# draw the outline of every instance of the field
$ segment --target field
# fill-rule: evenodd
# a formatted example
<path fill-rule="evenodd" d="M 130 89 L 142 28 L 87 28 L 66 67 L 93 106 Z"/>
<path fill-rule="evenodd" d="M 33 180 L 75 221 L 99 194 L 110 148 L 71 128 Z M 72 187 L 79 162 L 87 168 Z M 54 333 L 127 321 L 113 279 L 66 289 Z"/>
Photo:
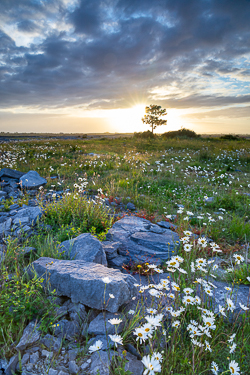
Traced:
<path fill-rule="evenodd" d="M 196 276 L 212 281 L 208 277 L 213 270 L 207 266 L 212 256 L 222 258 L 233 270 L 222 277 L 229 282 L 233 290 L 242 283 L 250 286 L 249 257 L 248 253 L 250 238 L 250 140 L 222 140 L 218 138 L 168 139 L 159 136 L 153 139 L 145 139 L 134 137 L 79 139 L 73 140 L 37 139 L 8 142 L 0 144 L 0 169 L 6 167 L 22 171 L 35 170 L 49 182 L 38 194 L 38 198 L 45 211 L 38 233 L 20 245 L 14 240 L 9 241 L 6 256 L 1 266 L 1 277 L 0 302 L 8 305 L 8 293 L 16 293 L 22 311 L 18 306 L 15 314 L 10 312 L 0 319 L 1 328 L 0 335 L 1 354 L 9 357 L 13 355 L 12 344 L 20 339 L 23 328 L 36 312 L 43 320 L 43 330 L 54 319 L 53 308 L 37 281 L 28 280 L 22 274 L 22 269 L 34 260 L 34 255 L 28 260 L 20 255 L 20 247 L 33 246 L 38 249 L 38 256 L 60 257 L 55 246 L 66 239 L 72 238 L 84 232 L 91 232 L 102 241 L 114 221 L 126 214 L 133 214 L 155 222 L 165 220 L 177 225 L 177 231 L 182 241 L 178 256 L 186 273 L 171 276 L 182 290 L 195 287 L 192 266 L 198 259 L 203 259 L 205 271 L 197 269 Z M 134 343 L 142 356 L 146 345 L 150 356 L 147 360 L 156 367 L 150 374 L 157 373 L 157 363 L 162 367 L 161 374 L 237 374 L 237 367 L 232 361 L 238 363 L 242 374 L 249 375 L 250 351 L 250 334 L 249 311 L 243 311 L 232 319 L 230 306 L 225 302 L 224 314 L 202 313 L 194 302 L 189 306 L 186 302 L 184 315 L 173 315 L 172 325 L 168 331 L 162 321 L 159 328 L 151 326 L 151 335 L 145 335 L 143 340 L 137 340 L 132 331 L 147 312 L 143 309 L 136 312 L 129 327 L 121 335 L 124 341 Z M 190 231 L 200 238 L 210 238 L 217 245 L 210 246 L 206 240 L 204 246 L 186 233 Z M 109 205 L 86 203 L 90 196 L 99 195 L 101 202 L 105 200 Z M 206 336 L 201 325 L 210 319 L 213 326 Z M 176 313 L 183 306 L 181 294 L 176 294 Z M 131 271 L 146 270 L 146 265 L 132 264 Z M 11 288 L 7 282 L 9 273 L 17 275 Z M 113 374 L 126 374 L 120 364 Z M 27 203 L 29 198 L 25 193 L 18 203 Z M 132 211 L 125 210 L 129 202 L 136 206 Z M 6 201 L 3 210 L 8 210 L 13 201 Z M 160 349 L 163 358 L 157 361 L 155 355 Z M 159 297 L 157 311 L 158 317 L 162 312 Z M 241 255 L 243 260 L 238 262 L 234 255 Z M 197 335 L 193 332 L 196 325 L 200 324 Z M 163 337 L 166 343 L 160 348 L 159 343 Z M 31 298 L 24 298 L 24 288 Z M 79 346 L 84 345 L 84 340 L 79 337 Z M 209 305 L 202 305 L 203 309 L 209 310 Z M 209 287 L 203 283 L 205 293 Z M 57 201 L 58 192 L 63 198 Z M 191 338 L 186 332 L 192 330 Z M 35 295 L 36 307 L 32 301 Z M 237 349 L 231 348 L 234 342 Z"/>

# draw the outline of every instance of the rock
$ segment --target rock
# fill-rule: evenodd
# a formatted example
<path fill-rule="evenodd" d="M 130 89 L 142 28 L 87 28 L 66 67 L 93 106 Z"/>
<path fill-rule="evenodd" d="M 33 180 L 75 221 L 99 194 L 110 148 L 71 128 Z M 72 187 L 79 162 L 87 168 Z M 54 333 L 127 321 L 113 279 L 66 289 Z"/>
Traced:
<path fill-rule="evenodd" d="M 28 218 L 30 217 L 25 217 L 26 216 L 22 217 L 19 218 L 17 216 L 13 221 L 14 226 L 15 225 L 22 226 L 28 224 L 29 224 L 30 219 Z"/>
<path fill-rule="evenodd" d="M 30 358 L 29 362 L 35 364 L 38 362 L 39 358 L 39 353 L 38 351 L 36 352 L 31 355 L 30 354 Z"/>
<path fill-rule="evenodd" d="M 118 252 L 117 252 L 120 246 L 122 245 L 121 242 L 115 242 L 105 241 L 101 243 L 106 254 L 107 259 L 112 259 L 118 256 Z"/>
<path fill-rule="evenodd" d="M 78 349 L 72 349 L 68 351 L 68 355 L 69 361 L 74 361 L 76 358 L 79 352 Z"/>
<path fill-rule="evenodd" d="M 60 352 L 59 351 L 61 347 L 62 343 L 61 339 L 55 337 L 49 334 L 47 334 L 42 338 L 40 339 L 40 343 L 47 347 L 47 348 L 56 352 Z"/>
<path fill-rule="evenodd" d="M 37 249 L 33 247 L 23 247 L 25 248 L 21 249 L 21 253 L 23 254 L 24 258 L 29 258 L 31 254 L 37 253 Z"/>
<path fill-rule="evenodd" d="M 123 274 L 118 270 L 110 269 L 100 264 L 85 262 L 81 260 L 76 260 L 72 261 L 47 258 L 43 257 L 35 261 L 28 267 L 27 271 L 30 276 L 34 276 L 33 268 L 39 277 L 43 276 L 46 272 L 50 272 L 50 280 L 51 288 L 56 290 L 57 295 L 69 297 L 75 303 L 79 302 L 89 307 L 102 310 L 104 303 L 103 303 L 105 284 L 103 278 L 108 278 L 112 281 L 106 284 L 106 301 L 110 293 L 116 297 L 110 300 L 107 306 L 107 310 L 111 312 L 117 312 L 120 306 L 127 302 L 137 295 L 137 290 L 134 284 L 136 281 L 132 276 Z M 46 284 L 46 280 L 44 280 L 44 285 Z"/>
<path fill-rule="evenodd" d="M 157 222 L 157 225 L 166 229 L 177 228 L 177 226 L 169 222 L 165 221 L 159 221 L 161 222 Z"/>
<path fill-rule="evenodd" d="M 91 357 L 91 364 L 90 371 L 91 375 L 99 375 L 97 374 L 104 375 L 109 375 L 109 371 L 110 363 L 109 356 L 108 352 L 100 351 L 96 352 L 94 352 Z M 112 358 L 115 353 L 115 352 L 111 350 L 110 353 L 110 358 Z"/>
<path fill-rule="evenodd" d="M 0 198 L 5 197 L 6 197 L 7 193 L 4 191 L 0 190 Z"/>
<path fill-rule="evenodd" d="M 42 357 L 44 357 L 48 359 L 51 359 L 53 356 L 53 352 L 50 352 L 46 350 L 42 350 Z"/>
<path fill-rule="evenodd" d="M 49 375 L 57 375 L 58 373 L 58 371 L 54 369 L 50 368 L 48 374 Z"/>
<path fill-rule="evenodd" d="M 15 370 L 19 360 L 19 357 L 17 353 L 16 355 L 12 356 L 9 362 L 7 367 L 5 369 L 5 375 L 13 375 L 14 372 L 15 374 Z"/>
<path fill-rule="evenodd" d="M 131 202 L 130 201 L 127 205 L 127 209 L 131 211 L 133 210 L 137 210 L 136 209 L 135 205 Z"/>
<path fill-rule="evenodd" d="M 124 264 L 127 264 L 129 261 L 130 260 L 129 257 L 121 256 L 121 255 L 109 260 L 109 266 L 116 269 L 122 269 Z"/>
<path fill-rule="evenodd" d="M 4 222 L 0 224 L 0 236 L 8 236 L 6 235 L 10 234 L 12 219 L 10 218 L 8 219 Z"/>
<path fill-rule="evenodd" d="M 55 327 L 52 326 L 54 336 L 62 338 L 64 337 L 69 340 L 71 340 L 73 339 L 80 334 L 81 331 L 80 328 L 79 324 L 77 322 L 69 321 L 65 319 L 62 320 L 55 324 L 57 326 Z"/>
<path fill-rule="evenodd" d="M 69 364 L 69 370 L 70 374 L 76 375 L 78 373 L 79 369 L 79 367 L 77 366 L 75 361 L 70 361 Z"/>
<path fill-rule="evenodd" d="M 20 207 L 19 204 L 13 204 L 9 206 L 10 211 L 11 210 L 15 210 L 19 208 Z"/>
<path fill-rule="evenodd" d="M 105 335 L 106 333 L 106 329 L 107 329 L 108 334 L 113 334 L 117 333 L 117 334 L 121 333 L 124 327 L 125 323 L 125 316 L 121 314 L 115 313 L 106 312 L 104 320 L 104 313 L 100 313 L 94 320 L 93 319 L 89 325 L 88 332 L 89 334 L 100 335 Z M 117 325 L 113 325 L 107 321 L 114 318 L 121 319 L 123 319 L 121 323 Z M 105 320 L 106 322 L 106 328 L 105 327 Z"/>
<path fill-rule="evenodd" d="M 0 172 L 0 180 L 5 180 L 5 177 L 17 180 L 17 181 L 26 173 L 18 171 L 7 168 L 2 168 Z"/>
<path fill-rule="evenodd" d="M 38 330 L 39 324 L 38 326 L 37 322 L 31 321 L 26 328 L 25 328 L 21 339 L 16 347 L 17 350 L 21 351 L 26 349 L 28 345 L 34 344 L 35 342 L 39 340 L 40 336 L 40 332 Z"/>
<path fill-rule="evenodd" d="M 32 190 L 33 189 L 38 189 L 40 186 L 44 186 L 47 182 L 47 180 L 39 175 L 36 171 L 29 171 L 29 172 L 25 174 L 20 178 L 19 182 L 22 189 Z"/>
<path fill-rule="evenodd" d="M 71 259 L 78 260 L 83 260 L 87 262 L 92 262 L 105 265 L 106 267 L 107 263 L 106 256 L 102 246 L 101 242 L 89 233 L 84 233 L 73 239 L 62 242 L 59 246 L 59 251 L 61 252 L 65 251 L 65 255 Z"/>
<path fill-rule="evenodd" d="M 26 217 L 28 217 L 31 224 L 32 225 L 36 224 L 37 220 L 42 216 L 42 211 L 41 207 L 35 206 L 37 207 L 24 207 L 20 210 L 13 216 L 13 220 L 17 219 L 17 221 L 21 220 L 21 218 Z"/>
<path fill-rule="evenodd" d="M 68 373 L 62 370 L 61 370 L 58 375 L 68 375 Z"/>
<path fill-rule="evenodd" d="M 131 375 L 142 375 L 144 370 L 144 367 L 141 361 L 136 358 L 135 356 L 128 352 L 127 352 L 125 357 L 128 362 L 125 365 L 125 371 L 131 371 Z M 124 348 L 118 347 L 118 354 L 122 357 L 120 358 L 124 358 L 123 352 Z"/>
<path fill-rule="evenodd" d="M 169 229 L 162 229 L 145 219 L 131 216 L 125 216 L 124 218 L 116 222 L 108 232 L 106 239 L 113 242 L 119 241 L 121 244 L 118 251 L 119 254 L 125 256 L 129 255 L 134 261 L 140 261 L 144 262 L 149 261 L 159 264 L 173 256 L 178 246 L 177 241 L 179 241 L 179 236 L 174 232 Z M 110 260 L 109 264 L 113 266 L 117 259 L 117 258 Z"/>

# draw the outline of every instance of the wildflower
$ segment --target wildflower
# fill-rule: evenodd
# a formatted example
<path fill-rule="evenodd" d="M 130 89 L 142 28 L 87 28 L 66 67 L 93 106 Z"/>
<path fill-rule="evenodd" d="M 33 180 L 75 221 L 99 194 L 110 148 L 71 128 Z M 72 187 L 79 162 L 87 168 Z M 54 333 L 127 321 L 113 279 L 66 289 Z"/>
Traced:
<path fill-rule="evenodd" d="M 184 244 L 184 251 L 189 252 L 192 250 L 193 245 L 189 244 Z"/>
<path fill-rule="evenodd" d="M 154 309 L 147 308 L 147 312 L 151 314 L 156 314 L 157 311 Z"/>
<path fill-rule="evenodd" d="M 175 291 L 180 291 L 180 289 L 179 285 L 174 282 L 173 281 L 171 285 L 172 287 Z"/>
<path fill-rule="evenodd" d="M 109 319 L 108 322 L 113 325 L 116 325 L 121 323 L 122 321 L 123 320 L 116 318 L 112 318 L 114 319 Z"/>
<path fill-rule="evenodd" d="M 199 347 L 203 347 L 204 345 L 196 340 L 197 339 L 193 339 L 191 340 L 193 344 L 194 345 L 195 345 Z"/>
<path fill-rule="evenodd" d="M 233 290 L 229 287 L 225 287 L 225 290 L 230 291 L 231 291 Z"/>
<path fill-rule="evenodd" d="M 183 237 L 179 240 L 184 243 L 184 244 L 189 242 L 190 238 L 187 236 Z"/>
<path fill-rule="evenodd" d="M 105 277 L 101 280 L 106 284 L 107 284 L 111 282 L 111 279 L 109 277 Z"/>
<path fill-rule="evenodd" d="M 131 309 L 128 311 L 128 314 L 133 315 L 135 314 L 135 311 Z"/>
<path fill-rule="evenodd" d="M 159 314 L 153 317 L 154 316 L 146 316 L 145 318 L 148 322 L 150 324 L 155 327 L 162 325 L 160 323 L 161 319 L 162 321 L 163 315 L 164 314 Z"/>
<path fill-rule="evenodd" d="M 109 296 L 112 300 L 113 299 L 116 297 L 112 294 L 109 294 Z"/>
<path fill-rule="evenodd" d="M 153 296 L 158 297 L 159 296 L 159 292 L 155 289 L 151 289 L 150 291 L 149 289 L 149 293 Z"/>
<path fill-rule="evenodd" d="M 149 354 L 148 356 L 145 356 L 142 358 L 142 362 L 146 368 L 145 372 L 144 370 L 144 375 L 153 375 L 157 372 L 160 372 L 161 370 L 161 366 L 159 362 L 155 359 L 152 356 L 151 360 Z"/>
<path fill-rule="evenodd" d="M 244 259 L 241 255 L 237 254 L 234 254 L 233 257 L 234 257 L 237 264 L 241 264 L 239 263 L 244 261 Z"/>
<path fill-rule="evenodd" d="M 225 310 L 225 308 L 219 305 L 219 313 L 222 315 L 226 317 Z"/>
<path fill-rule="evenodd" d="M 205 325 L 206 326 L 210 328 L 208 329 L 214 329 L 212 330 L 216 329 L 216 327 L 214 323 L 214 318 L 210 317 L 207 317 L 203 315 L 202 318 Z"/>
<path fill-rule="evenodd" d="M 166 311 L 170 312 L 171 314 L 173 309 L 171 306 L 167 306 L 169 307 L 166 307 Z"/>
<path fill-rule="evenodd" d="M 152 358 L 153 358 L 159 362 L 162 362 L 163 357 L 162 356 L 158 351 L 157 353 L 153 353 Z"/>
<path fill-rule="evenodd" d="M 157 266 L 153 264 L 151 266 L 149 263 L 148 268 L 153 269 L 157 268 Z"/>
<path fill-rule="evenodd" d="M 234 353 L 234 352 L 236 348 L 236 344 L 234 342 L 230 347 L 230 351 L 229 352 L 230 354 Z"/>
<path fill-rule="evenodd" d="M 245 311 L 247 311 L 249 308 L 240 303 L 239 304 L 242 310 L 243 309 Z"/>
<path fill-rule="evenodd" d="M 192 288 L 186 288 L 182 291 L 186 294 L 190 294 L 194 292 Z"/>
<path fill-rule="evenodd" d="M 228 340 L 229 343 L 232 343 L 236 335 L 234 332 L 233 336 L 232 334 Z"/>
<path fill-rule="evenodd" d="M 95 344 L 90 346 L 89 348 L 89 352 L 92 353 L 101 349 L 103 345 L 102 341 L 101 340 L 97 340 Z"/>
<path fill-rule="evenodd" d="M 211 369 L 214 375 L 218 375 L 218 365 L 213 361 L 211 365 Z"/>
<path fill-rule="evenodd" d="M 205 340 L 205 350 L 207 350 L 211 352 L 212 352 L 212 350 L 209 343 Z"/>
<path fill-rule="evenodd" d="M 240 369 L 238 363 L 235 362 L 235 360 L 232 360 L 229 364 L 229 369 L 231 373 L 231 374 L 236 375 L 240 375 Z"/>
<path fill-rule="evenodd" d="M 191 304 L 192 306 L 194 303 L 194 298 L 192 296 L 186 295 L 185 297 L 184 295 L 183 301 L 182 299 L 183 304 L 187 305 Z"/>
<path fill-rule="evenodd" d="M 166 262 L 168 266 L 176 268 L 180 267 L 179 266 L 179 262 L 177 260 L 173 259 L 169 260 L 171 261 Z"/>
<path fill-rule="evenodd" d="M 140 340 L 140 344 L 147 339 L 147 333 L 140 327 L 141 328 L 136 328 L 134 332 L 132 333 L 137 336 L 136 340 Z"/>
<path fill-rule="evenodd" d="M 201 304 L 201 300 L 199 296 L 196 295 L 194 298 L 195 301 L 197 305 L 200 305 Z"/>
<path fill-rule="evenodd" d="M 185 236 L 189 236 L 188 237 L 192 236 L 192 232 L 190 231 L 184 231 L 183 234 L 184 232 Z"/>
<path fill-rule="evenodd" d="M 233 302 L 230 298 L 227 298 L 227 302 L 226 300 L 228 307 L 228 311 L 229 309 L 232 313 L 235 309 L 235 306 Z"/>
<path fill-rule="evenodd" d="M 207 241 L 206 238 L 202 237 L 204 238 L 199 238 L 198 240 L 198 244 L 202 246 L 204 249 L 207 245 Z"/>
<path fill-rule="evenodd" d="M 170 298 L 175 299 L 175 295 L 173 293 L 169 293 L 168 296 Z"/>
<path fill-rule="evenodd" d="M 181 321 L 177 320 L 172 323 L 172 327 L 177 328 L 179 327 L 180 323 L 180 322 Z"/>
<path fill-rule="evenodd" d="M 153 332 L 154 328 L 151 324 L 147 323 L 145 324 L 141 327 L 141 328 L 144 333 L 150 337 L 151 337 Z"/>
<path fill-rule="evenodd" d="M 121 345 L 123 344 L 123 340 L 121 336 L 119 335 L 109 335 L 110 339 L 114 342 L 116 347 L 117 347 L 117 344 L 121 344 Z"/>
<path fill-rule="evenodd" d="M 208 287 L 206 287 L 205 290 L 206 294 L 211 295 L 213 295 L 213 291 Z"/>
<path fill-rule="evenodd" d="M 178 271 L 184 274 L 188 274 L 187 273 L 184 269 L 180 268 L 177 268 Z"/>
<path fill-rule="evenodd" d="M 207 262 L 205 258 L 198 258 L 197 260 L 196 258 L 196 263 L 197 265 L 206 266 Z"/>

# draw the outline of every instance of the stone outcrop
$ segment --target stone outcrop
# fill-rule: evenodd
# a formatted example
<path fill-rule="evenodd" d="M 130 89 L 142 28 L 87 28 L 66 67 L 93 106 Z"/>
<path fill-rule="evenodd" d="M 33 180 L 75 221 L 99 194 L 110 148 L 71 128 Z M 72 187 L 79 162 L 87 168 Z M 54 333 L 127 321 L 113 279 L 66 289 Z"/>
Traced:
<path fill-rule="evenodd" d="M 90 263 L 80 260 L 71 260 L 73 261 L 55 259 L 43 257 L 35 261 L 29 266 L 28 271 L 30 276 L 34 275 L 34 270 L 39 277 L 44 277 L 44 285 L 48 279 L 52 290 L 56 290 L 57 295 L 70 297 L 73 303 L 81 303 L 89 307 L 101 310 L 104 306 L 104 289 L 105 291 L 105 303 L 109 298 L 109 294 L 113 294 L 115 298 L 111 298 L 105 308 L 111 312 L 117 312 L 120 306 L 132 299 L 137 293 L 136 287 L 134 286 L 135 280 L 132 276 L 123 274 L 118 270 L 108 268 L 102 265 L 94 263 Z M 110 283 L 105 284 L 103 278 L 110 278 Z"/>

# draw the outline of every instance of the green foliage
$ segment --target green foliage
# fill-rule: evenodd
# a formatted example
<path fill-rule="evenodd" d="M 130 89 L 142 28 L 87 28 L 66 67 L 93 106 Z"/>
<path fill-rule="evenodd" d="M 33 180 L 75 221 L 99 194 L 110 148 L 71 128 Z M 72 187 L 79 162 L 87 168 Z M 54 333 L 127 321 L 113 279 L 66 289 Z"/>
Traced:
<path fill-rule="evenodd" d="M 71 195 L 66 195 L 59 201 L 52 202 L 46 205 L 44 216 L 44 224 L 48 224 L 52 226 L 52 231 L 56 231 L 58 234 L 58 239 L 62 240 L 77 236 L 81 233 L 89 232 L 93 228 L 95 228 L 95 233 L 100 234 L 107 231 L 112 224 L 112 220 L 107 209 L 101 203 L 97 203 L 84 197 L 81 197 L 76 193 Z"/>
<path fill-rule="evenodd" d="M 143 124 L 146 124 L 150 126 L 152 130 L 151 130 L 153 135 L 153 130 L 156 129 L 157 126 L 165 125 L 167 124 L 167 120 L 162 119 L 159 117 L 167 115 L 166 110 L 167 109 L 164 109 L 160 106 L 151 104 L 150 106 L 146 106 L 145 111 L 146 113 L 142 119 Z"/>
<path fill-rule="evenodd" d="M 155 137 L 155 136 L 152 132 L 148 130 L 149 131 L 140 132 L 136 133 L 135 131 L 134 136 L 134 137 L 140 139 L 154 139 Z"/>
<path fill-rule="evenodd" d="M 170 131 L 162 134 L 161 136 L 164 138 L 195 138 L 199 137 L 199 135 L 193 131 L 185 128 L 182 128 L 176 131 Z"/>
<path fill-rule="evenodd" d="M 246 278 L 249 277 L 250 277 L 250 265 L 245 263 L 244 263 L 235 268 L 234 272 L 228 272 L 225 277 L 227 281 L 232 282 L 238 284 L 243 284 L 250 285 L 250 281 Z"/>

